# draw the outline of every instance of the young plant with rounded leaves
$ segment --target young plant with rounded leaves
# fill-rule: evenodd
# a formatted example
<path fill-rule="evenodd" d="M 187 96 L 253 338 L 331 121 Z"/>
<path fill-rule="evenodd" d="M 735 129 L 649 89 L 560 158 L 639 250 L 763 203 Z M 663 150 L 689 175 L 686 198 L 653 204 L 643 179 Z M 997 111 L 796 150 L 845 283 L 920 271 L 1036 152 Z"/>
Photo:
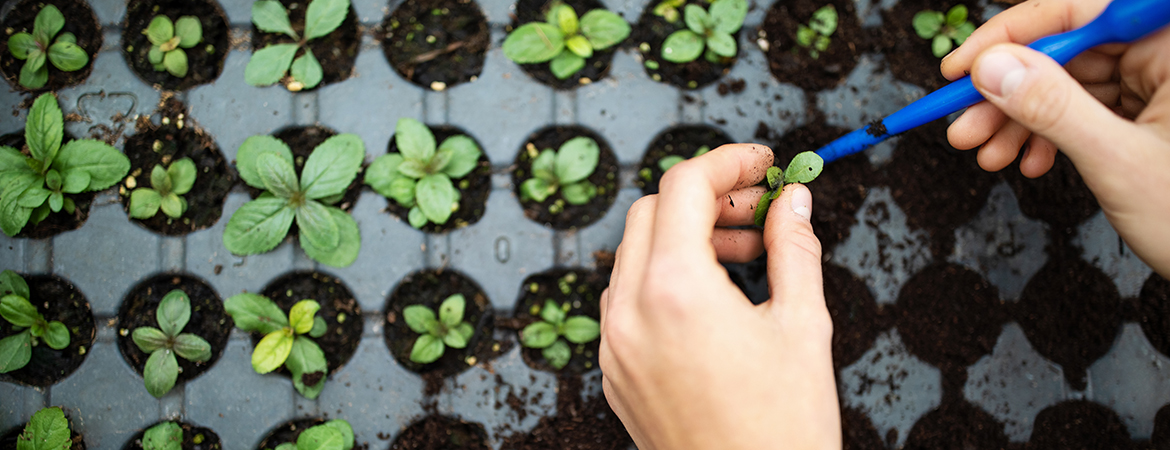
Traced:
<path fill-rule="evenodd" d="M 130 160 L 118 150 L 98 140 L 88 139 L 73 140 L 62 146 L 63 134 L 63 117 L 54 94 L 46 93 L 37 98 L 29 112 L 25 128 L 26 154 L 12 147 L 0 146 L 0 230 L 10 237 L 20 232 L 30 221 L 34 226 L 51 214 L 63 210 L 72 215 L 75 211 L 74 201 L 64 195 L 106 189 L 119 181 L 129 172 Z"/>
<path fill-rule="evenodd" d="M 68 450 L 72 444 L 71 430 L 63 411 L 60 407 L 49 407 L 38 410 L 31 418 L 17 439 L 16 450 Z"/>
<path fill-rule="evenodd" d="M 178 219 L 186 211 L 188 206 L 187 202 L 182 196 L 190 191 L 196 179 L 197 169 L 193 161 L 189 158 L 183 158 L 173 162 L 169 167 L 165 168 L 160 164 L 153 167 L 150 177 L 151 188 L 139 187 L 133 190 L 130 197 L 130 216 L 137 219 L 148 219 L 156 215 L 160 208 L 169 218 Z"/>
<path fill-rule="evenodd" d="M 30 301 L 30 290 L 23 278 L 11 270 L 0 271 L 0 317 L 12 324 L 14 330 L 19 332 L 0 340 L 0 373 L 6 373 L 20 369 L 26 366 L 30 360 L 32 347 L 38 345 L 40 340 L 55 350 L 65 349 L 70 344 L 70 334 L 67 327 L 60 321 L 47 321 Z"/>
<path fill-rule="evenodd" d="M 707 10 L 695 4 L 689 4 L 684 7 L 683 18 L 687 28 L 676 31 L 668 36 L 663 43 L 661 54 L 662 58 L 672 63 L 684 63 L 693 61 L 703 54 L 708 61 L 717 62 L 724 58 L 733 58 L 737 53 L 737 45 L 733 35 L 741 28 L 745 19 L 748 7 L 746 0 L 713 0 Z"/>
<path fill-rule="evenodd" d="M 652 12 L 655 15 L 661 17 L 669 23 L 676 23 L 680 18 L 680 13 L 678 9 L 686 4 L 686 0 L 664 0 L 656 5 Z"/>
<path fill-rule="evenodd" d="M 504 41 L 503 47 L 504 55 L 518 64 L 532 64 L 550 61 L 550 71 L 559 79 L 565 79 L 582 69 L 595 50 L 604 50 L 625 40 L 630 33 L 630 25 L 618 15 L 603 9 L 594 9 L 579 18 L 572 7 L 558 1 L 552 4 L 547 13 L 545 22 L 532 22 L 522 25 L 511 32 Z"/>
<path fill-rule="evenodd" d="M 176 422 L 166 421 L 157 424 L 145 430 L 141 442 L 142 450 L 182 450 L 183 431 L 180 425 Z"/>
<path fill-rule="evenodd" d="M 436 147 L 435 137 L 425 125 L 415 119 L 403 118 L 398 121 L 394 136 L 399 153 L 388 154 L 377 157 L 367 170 L 364 181 L 380 194 L 394 200 L 404 207 L 409 208 L 408 220 L 414 228 L 421 228 L 429 222 L 443 225 L 458 208 L 461 195 L 452 181 L 466 176 L 477 167 L 481 151 L 474 141 L 466 135 L 451 136 Z"/>
<path fill-rule="evenodd" d="M 799 24 L 796 38 L 797 44 L 801 47 L 808 49 L 809 56 L 818 60 L 820 53 L 826 51 L 831 43 L 830 37 L 836 30 L 838 23 L 838 15 L 834 5 L 830 4 L 815 10 L 808 25 Z"/>
<path fill-rule="evenodd" d="M 596 170 L 600 155 L 600 148 L 594 139 L 586 137 L 577 137 L 567 141 L 556 151 L 549 149 L 542 150 L 532 161 L 532 178 L 525 180 L 520 187 L 522 201 L 531 200 L 541 202 L 560 190 L 566 202 L 575 205 L 582 205 L 587 203 L 597 195 L 597 188 L 586 179 Z M 535 152 L 535 148 L 530 148 L 530 152 Z"/>
<path fill-rule="evenodd" d="M 181 332 L 191 317 L 190 300 L 186 293 L 177 289 L 165 294 L 156 311 L 156 318 L 159 328 L 146 326 L 137 328 L 132 332 L 132 339 L 139 349 L 149 355 L 143 371 L 144 380 L 147 391 L 156 398 L 160 398 L 172 389 L 180 371 L 176 355 L 193 362 L 206 362 L 212 357 L 210 343 L 195 334 Z"/>
<path fill-rule="evenodd" d="M 260 31 L 288 35 L 295 43 L 272 44 L 255 51 L 245 69 L 245 82 L 255 86 L 268 86 L 278 82 L 289 72 L 293 80 L 286 85 L 291 92 L 314 88 L 323 80 L 323 68 L 307 44 L 311 40 L 328 35 L 340 26 L 349 12 L 350 0 L 311 0 L 306 7 L 303 36 L 296 33 L 291 25 L 288 12 L 280 2 L 275 0 L 258 0 L 252 4 L 252 22 Z"/>
<path fill-rule="evenodd" d="M 794 157 L 787 168 L 782 173 L 778 166 L 769 167 L 766 173 L 766 177 L 769 189 L 761 198 L 755 211 L 754 220 L 757 226 L 763 226 L 772 200 L 779 197 L 784 185 L 792 183 L 807 183 L 812 181 L 823 171 L 824 160 L 814 152 L 802 152 Z"/>
<path fill-rule="evenodd" d="M 324 264 L 337 267 L 347 267 L 356 259 L 360 246 L 359 228 L 353 218 L 339 208 L 331 206 L 340 200 L 360 169 L 365 154 L 363 141 L 355 134 L 339 134 L 328 139 L 314 149 L 305 163 L 298 182 L 295 172 L 293 154 L 285 143 L 268 135 L 252 136 L 243 143 L 237 153 L 237 166 L 240 176 L 248 185 L 266 191 L 257 198 L 241 206 L 232 216 L 225 228 L 223 239 L 228 250 L 239 255 L 264 253 L 276 247 L 284 238 L 295 219 L 299 229 L 300 244 L 309 257 Z"/>
<path fill-rule="evenodd" d="M 148 54 L 148 59 L 155 71 L 168 71 L 171 75 L 181 78 L 186 76 L 188 71 L 188 58 L 184 50 L 192 48 L 202 41 L 202 28 L 199 19 L 193 16 L 183 16 L 173 23 L 167 16 L 159 15 L 153 18 L 147 29 L 143 31 L 152 45 Z"/>
<path fill-rule="evenodd" d="M 61 71 L 70 72 L 79 70 L 89 63 L 89 56 L 82 48 L 76 45 L 76 36 L 69 32 L 60 33 L 65 24 L 65 19 L 59 9 L 52 5 L 45 5 L 36 16 L 32 33 L 22 32 L 14 34 L 9 38 L 8 45 L 11 55 L 17 59 L 25 61 L 19 76 L 19 84 L 30 89 L 40 89 L 48 82 L 48 62 Z"/>
<path fill-rule="evenodd" d="M 600 338 L 599 322 L 587 316 L 565 317 L 571 306 L 567 303 L 559 305 L 551 299 L 547 299 L 539 312 L 542 320 L 531 323 L 522 330 L 520 336 L 522 345 L 531 348 L 542 349 L 542 355 L 554 369 L 561 369 L 569 362 L 572 353 L 569 343 L 576 344 L 584 344 Z"/>
<path fill-rule="evenodd" d="M 444 353 L 447 347 L 462 349 L 466 347 L 474 333 L 473 325 L 463 321 L 466 301 L 462 294 L 453 294 L 440 303 L 438 318 L 432 309 L 423 305 L 413 305 L 405 307 L 402 314 L 409 328 L 420 335 L 414 343 L 410 356 L 411 361 L 422 364 L 427 364 L 438 360 Z"/>
<path fill-rule="evenodd" d="M 351 425 L 344 420 L 334 419 L 307 429 L 300 434 L 295 443 L 290 442 L 278 445 L 274 450 L 351 450 L 354 445 L 354 435 Z"/>
<path fill-rule="evenodd" d="M 950 52 L 955 45 L 961 45 L 976 29 L 975 25 L 968 20 L 968 10 L 966 6 L 961 4 L 953 7 L 945 14 L 931 10 L 924 10 L 916 13 L 912 20 L 912 24 L 918 36 L 932 41 L 932 52 L 936 57 L 941 58 Z"/>
<path fill-rule="evenodd" d="M 287 316 L 274 302 L 264 296 L 248 293 L 243 293 L 228 298 L 224 303 L 225 310 L 233 319 L 235 326 L 244 331 L 265 334 L 253 351 L 251 361 L 255 372 L 265 374 L 283 366 L 291 373 L 295 389 L 308 399 L 315 399 L 323 389 L 328 369 L 324 353 L 311 338 L 319 338 L 327 332 L 327 325 L 324 319 L 316 314 L 321 307 L 315 300 L 305 299 L 294 304 Z"/>

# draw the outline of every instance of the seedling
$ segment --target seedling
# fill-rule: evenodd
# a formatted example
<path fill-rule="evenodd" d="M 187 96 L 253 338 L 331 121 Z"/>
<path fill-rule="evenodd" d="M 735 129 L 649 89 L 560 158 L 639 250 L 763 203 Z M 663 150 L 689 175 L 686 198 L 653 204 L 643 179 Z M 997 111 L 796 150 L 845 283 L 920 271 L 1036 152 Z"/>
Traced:
<path fill-rule="evenodd" d="M 70 335 L 66 326 L 61 321 L 47 321 L 30 301 L 30 289 L 22 277 L 10 270 L 5 270 L 0 275 L 0 316 L 13 325 L 14 330 L 20 332 L 0 340 L 0 373 L 6 373 L 20 369 L 26 366 L 30 360 L 32 347 L 39 344 L 38 339 L 43 341 L 51 348 L 58 350 L 66 348 L 70 342 Z"/>
<path fill-rule="evenodd" d="M 148 58 L 155 71 L 166 71 L 179 78 L 185 77 L 188 71 L 188 59 L 184 49 L 192 48 L 202 41 L 202 27 L 198 18 L 193 16 L 183 16 L 173 23 L 168 17 L 160 15 L 154 17 L 143 34 L 147 36 L 152 45 L 148 54 Z"/>
<path fill-rule="evenodd" d="M 630 26 L 618 15 L 602 9 L 591 10 L 579 19 L 574 9 L 570 6 L 560 2 L 554 2 L 547 13 L 545 22 L 530 22 L 515 29 L 507 37 L 503 45 L 504 55 L 518 64 L 530 64 L 550 61 L 550 70 L 557 79 L 565 79 L 582 69 L 595 50 L 604 50 L 626 39 L 630 32 Z"/>
<path fill-rule="evenodd" d="M 29 112 L 25 129 L 25 138 L 28 155 L 13 147 L 0 146 L 0 230 L 10 237 L 20 232 L 30 221 L 34 226 L 51 214 L 64 210 L 71 215 L 75 212 L 75 202 L 64 195 L 105 189 L 116 183 L 126 175 L 130 165 L 128 158 L 116 149 L 98 140 L 88 139 L 73 140 L 62 146 L 63 134 L 63 117 L 55 96 L 48 92 L 37 98 Z"/>
<path fill-rule="evenodd" d="M 451 136 L 436 147 L 435 137 L 425 125 L 415 119 L 403 118 L 398 121 L 394 137 L 399 153 L 382 155 L 373 162 L 366 173 L 365 182 L 381 195 L 391 198 L 404 207 L 409 208 L 408 219 L 413 228 L 420 228 L 430 222 L 443 225 L 458 208 L 461 195 L 451 180 L 464 177 L 477 167 L 481 151 L 474 141 L 466 135 Z"/>
<path fill-rule="evenodd" d="M 773 199 L 778 198 L 785 184 L 796 183 L 807 183 L 812 181 L 822 172 L 824 161 L 820 156 L 813 152 L 802 152 L 792 159 L 787 169 L 781 172 L 779 168 L 774 166 L 768 169 L 766 175 L 769 190 L 761 198 L 755 212 L 754 221 L 757 226 L 764 226 L 768 210 Z"/>
<path fill-rule="evenodd" d="M 687 4 L 684 8 L 683 18 L 687 28 L 670 34 L 665 40 L 661 52 L 661 57 L 669 62 L 682 63 L 693 61 L 703 54 L 708 61 L 717 62 L 722 58 L 733 58 L 737 52 L 737 44 L 733 36 L 742 26 L 745 19 L 748 7 L 746 0 L 713 0 L 708 11 L 695 4 Z"/>
<path fill-rule="evenodd" d="M 291 73 L 292 81 L 287 84 L 288 89 L 293 92 L 316 87 L 323 79 L 323 69 L 311 50 L 307 45 L 309 41 L 328 35 L 340 26 L 348 13 L 350 6 L 350 0 L 313 0 L 309 2 L 305 13 L 304 36 L 298 35 L 291 26 L 288 12 L 278 0 L 259 0 L 252 4 L 252 20 L 256 27 L 264 32 L 285 34 L 293 39 L 295 43 L 274 44 L 255 51 L 245 69 L 245 81 L 254 86 L 268 86 L 276 83 L 284 77 L 286 73 Z M 300 57 L 293 58 L 302 49 Z"/>
<path fill-rule="evenodd" d="M 315 399 L 323 389 L 328 368 L 323 351 L 311 338 L 319 338 L 327 332 L 327 325 L 324 319 L 315 315 L 321 307 L 315 300 L 305 299 L 294 304 L 287 316 L 274 302 L 264 296 L 248 293 L 243 293 L 228 298 L 224 303 L 225 310 L 232 317 L 236 327 L 247 332 L 257 332 L 265 335 L 255 347 L 251 360 L 255 373 L 264 374 L 283 366 L 291 372 L 294 388 L 308 399 Z"/>
<path fill-rule="evenodd" d="M 155 165 L 150 176 L 151 188 L 139 187 L 132 191 L 130 198 L 130 216 L 137 219 L 148 219 L 156 215 L 160 209 L 169 217 L 176 220 L 186 211 L 188 206 L 187 202 L 182 196 L 190 191 L 196 179 L 197 173 L 196 166 L 190 158 L 183 158 L 172 163 L 169 167 L 165 168 L 161 165 Z"/>
<path fill-rule="evenodd" d="M 8 47 L 13 57 L 26 61 L 21 70 L 18 81 L 20 85 L 30 89 L 41 89 L 48 81 L 48 68 L 46 60 L 61 71 L 70 72 L 79 70 L 89 63 L 89 57 L 83 49 L 76 45 L 76 36 L 71 32 L 60 33 L 65 24 L 65 19 L 59 9 L 52 5 L 45 5 L 35 17 L 33 33 L 22 32 L 14 34 L 9 38 Z"/>
<path fill-rule="evenodd" d="M 72 444 L 71 432 L 69 423 L 60 407 L 49 407 L 38 410 L 31 418 L 17 439 L 16 446 L 17 450 L 29 450 L 70 449 Z"/>
<path fill-rule="evenodd" d="M 159 328 L 146 326 L 133 329 L 132 339 L 142 352 L 150 354 L 143 371 L 146 389 L 151 395 L 160 398 L 172 389 L 180 372 L 176 355 L 193 362 L 207 362 L 211 357 L 211 348 L 209 342 L 194 334 L 181 332 L 189 320 L 191 315 L 190 300 L 185 292 L 175 289 L 166 294 L 156 310 L 156 317 Z"/>
<path fill-rule="evenodd" d="M 924 10 L 916 13 L 912 20 L 912 24 L 918 36 L 924 39 L 932 40 L 932 52 L 936 57 L 941 58 L 950 52 L 955 45 L 961 45 L 973 32 L 976 28 L 974 24 L 967 20 L 968 16 L 968 10 L 966 6 L 961 4 L 953 7 L 945 14 L 931 10 Z"/>
<path fill-rule="evenodd" d="M 334 419 L 307 429 L 300 434 L 295 443 L 289 442 L 277 446 L 274 450 L 351 450 L 354 445 L 354 433 L 349 423 L 340 419 Z"/>
<path fill-rule="evenodd" d="M 233 214 L 224 231 L 224 243 L 228 250 L 241 256 L 268 252 L 283 240 L 295 218 L 299 231 L 300 244 L 310 258 L 330 266 L 343 267 L 350 265 L 356 259 L 360 245 L 359 229 L 353 218 L 339 208 L 331 206 L 339 201 L 361 167 L 365 152 L 362 140 L 354 134 L 339 134 L 328 139 L 314 149 L 305 163 L 298 183 L 292 153 L 288 146 L 274 137 L 264 135 L 249 137 L 237 152 L 237 166 L 241 178 L 250 186 L 265 190 L 259 197 L 243 205 Z"/>
<path fill-rule="evenodd" d="M 834 5 L 830 4 L 815 10 L 807 27 L 802 24 L 798 26 L 796 38 L 798 46 L 808 49 L 809 56 L 818 60 L 820 53 L 826 51 L 831 43 L 830 37 L 836 30 L 838 23 L 838 15 Z"/>
<path fill-rule="evenodd" d="M 521 199 L 542 202 L 560 189 L 566 202 L 575 205 L 586 204 L 597 195 L 597 188 L 590 182 L 586 180 L 597 168 L 601 150 L 595 140 L 587 137 L 577 137 L 567 141 L 556 151 L 545 149 L 536 156 L 532 163 L 532 177 L 521 183 Z M 535 153 L 535 148 L 530 148 L 531 153 Z"/>
<path fill-rule="evenodd" d="M 183 439 L 183 431 L 178 423 L 167 421 L 155 425 L 147 429 L 144 433 L 141 443 L 144 450 L 181 450 Z"/>
<path fill-rule="evenodd" d="M 672 167 L 680 162 L 684 161 L 686 158 L 676 155 L 671 155 L 663 157 L 659 160 L 658 165 L 662 172 L 666 172 Z M 693 155 L 692 158 L 700 156 L 710 151 L 709 146 L 700 146 Z"/>
<path fill-rule="evenodd" d="M 474 332 L 474 327 L 469 323 L 463 321 L 466 301 L 462 294 L 454 294 L 445 299 L 440 306 L 437 320 L 433 310 L 423 305 L 413 305 L 405 307 L 402 313 L 407 324 L 412 330 L 420 335 L 413 345 L 410 357 L 411 361 L 422 364 L 427 364 L 438 360 L 443 354 L 447 346 L 458 349 L 466 348 Z"/>
<path fill-rule="evenodd" d="M 669 23 L 676 23 L 680 18 L 680 14 L 678 8 L 684 6 L 687 0 L 664 0 L 655 6 L 653 10 L 654 15 L 661 17 Z"/>
<path fill-rule="evenodd" d="M 569 344 L 584 344 L 597 339 L 600 335 L 599 322 L 587 316 L 575 316 L 566 318 L 570 304 L 559 305 L 554 301 L 548 298 L 539 312 L 541 320 L 528 325 L 521 332 L 521 341 L 523 346 L 531 348 L 542 349 L 542 355 L 554 369 L 561 369 L 569 362 L 572 353 Z"/>

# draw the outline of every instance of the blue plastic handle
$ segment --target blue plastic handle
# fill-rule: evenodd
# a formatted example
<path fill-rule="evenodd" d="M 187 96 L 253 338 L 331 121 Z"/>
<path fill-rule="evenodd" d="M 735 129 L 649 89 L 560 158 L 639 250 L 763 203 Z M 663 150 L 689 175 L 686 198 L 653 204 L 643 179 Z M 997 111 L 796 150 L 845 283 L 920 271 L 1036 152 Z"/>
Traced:
<path fill-rule="evenodd" d="M 1027 46 L 1049 56 L 1062 65 L 1084 51 L 1096 46 L 1108 43 L 1131 42 L 1147 35 L 1170 23 L 1170 0 L 1114 0 L 1095 20 L 1078 29 L 1040 39 Z M 840 138 L 817 150 L 817 154 L 827 162 L 861 151 L 888 138 L 943 117 L 984 100 L 983 96 L 974 88 L 970 77 L 966 76 L 916 101 L 887 117 L 880 122 L 885 129 L 870 130 L 872 125 L 867 125 Z"/>

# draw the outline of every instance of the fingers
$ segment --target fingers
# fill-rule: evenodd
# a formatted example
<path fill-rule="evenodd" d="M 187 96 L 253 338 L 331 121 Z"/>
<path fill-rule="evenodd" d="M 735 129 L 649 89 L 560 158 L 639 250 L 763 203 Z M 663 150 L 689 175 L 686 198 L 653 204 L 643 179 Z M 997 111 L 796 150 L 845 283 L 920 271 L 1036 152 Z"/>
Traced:
<path fill-rule="evenodd" d="M 1017 121 L 1010 121 L 1002 127 L 980 148 L 977 158 L 980 167 L 991 172 L 1002 170 L 1015 160 L 1021 148 L 1032 133 Z"/>
<path fill-rule="evenodd" d="M 1093 50 L 1089 50 L 1070 60 L 1065 66 L 1066 71 L 1076 79 L 1085 84 L 1092 84 L 1116 81 L 1119 75 L 1117 70 L 1118 62 L 1118 57 Z"/>
<path fill-rule="evenodd" d="M 749 262 L 757 258 L 764 250 L 761 230 L 755 229 L 735 229 L 719 228 L 714 231 L 712 242 L 715 249 L 718 261 L 728 263 L 742 263 Z"/>
<path fill-rule="evenodd" d="M 967 108 L 965 112 L 948 127 L 947 134 L 949 142 L 957 149 L 968 150 L 980 146 L 1007 122 L 1008 118 L 994 105 L 987 102 L 981 102 Z"/>
<path fill-rule="evenodd" d="M 762 241 L 768 253 L 767 267 L 768 279 L 772 294 L 771 306 L 777 310 L 799 310 L 821 312 L 825 309 L 821 268 L 821 248 L 819 240 L 814 235 L 810 221 L 812 204 L 812 197 L 807 187 L 799 184 L 787 185 L 781 196 L 775 200 L 769 210 Z"/>
<path fill-rule="evenodd" d="M 1048 140 L 1038 135 L 1033 135 L 1030 139 L 1021 161 L 1020 166 L 1020 170 L 1023 175 L 1029 178 L 1036 178 L 1043 175 L 1052 168 L 1057 150 L 1056 146 Z"/>
<path fill-rule="evenodd" d="M 605 315 L 611 313 L 615 306 L 621 308 L 620 302 L 629 298 L 640 289 L 650 252 L 651 235 L 654 225 L 658 199 L 657 194 L 639 198 L 630 208 L 627 213 L 624 233 L 615 255 L 615 262 L 607 295 L 602 298 L 602 308 L 603 314 L 601 324 L 605 326 Z"/>
<path fill-rule="evenodd" d="M 752 186 L 735 190 L 719 199 L 720 211 L 715 226 L 720 227 L 753 225 L 755 210 L 761 196 L 767 191 L 762 186 Z"/>

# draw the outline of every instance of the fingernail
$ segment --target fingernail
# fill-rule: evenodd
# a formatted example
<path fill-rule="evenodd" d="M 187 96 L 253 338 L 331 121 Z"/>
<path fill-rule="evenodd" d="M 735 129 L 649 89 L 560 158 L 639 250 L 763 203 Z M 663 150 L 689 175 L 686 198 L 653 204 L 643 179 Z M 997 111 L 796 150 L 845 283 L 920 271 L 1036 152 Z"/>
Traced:
<path fill-rule="evenodd" d="M 1006 52 L 995 52 L 982 57 L 975 75 L 980 78 L 984 87 L 993 95 L 1004 98 L 1010 97 L 1023 81 L 1026 75 L 1027 69 L 1017 58 Z"/>
<path fill-rule="evenodd" d="M 806 188 L 795 188 L 791 200 L 791 207 L 793 212 L 807 220 L 811 220 L 811 212 L 812 200 L 810 191 Z"/>

